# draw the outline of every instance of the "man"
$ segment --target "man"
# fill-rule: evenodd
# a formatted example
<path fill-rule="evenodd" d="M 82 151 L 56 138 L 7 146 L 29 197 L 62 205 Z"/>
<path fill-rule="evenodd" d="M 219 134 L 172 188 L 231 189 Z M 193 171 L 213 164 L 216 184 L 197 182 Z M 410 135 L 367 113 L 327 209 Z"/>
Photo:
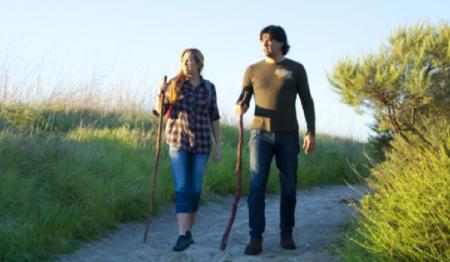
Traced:
<path fill-rule="evenodd" d="M 304 138 L 303 150 L 307 154 L 314 150 L 315 122 L 314 104 L 309 89 L 306 72 L 303 65 L 285 57 L 289 49 L 286 34 L 282 27 L 270 25 L 264 28 L 260 33 L 260 39 L 265 59 L 248 67 L 245 73 L 242 92 L 238 100 L 235 110 L 238 117 L 247 111 L 252 94 L 255 98 L 255 110 L 250 139 L 250 190 L 248 200 L 250 235 L 251 239 L 245 250 L 246 255 L 259 255 L 262 251 L 262 235 L 265 229 L 265 191 L 271 164 L 274 154 L 280 174 L 281 193 L 280 198 L 280 223 L 281 247 L 285 249 L 295 249 L 296 246 L 291 233 L 295 223 L 297 171 L 299 147 L 299 135 L 295 104 L 297 94 L 299 95 L 307 124 L 307 132 Z"/>

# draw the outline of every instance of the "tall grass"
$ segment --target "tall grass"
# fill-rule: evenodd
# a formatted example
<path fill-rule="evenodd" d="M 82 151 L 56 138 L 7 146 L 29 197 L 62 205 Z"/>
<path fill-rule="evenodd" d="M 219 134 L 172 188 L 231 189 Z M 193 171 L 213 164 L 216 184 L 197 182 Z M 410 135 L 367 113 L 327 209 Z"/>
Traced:
<path fill-rule="evenodd" d="M 450 158 L 448 150 L 450 146 L 450 129 L 447 119 L 439 121 L 434 121 L 434 126 L 429 129 L 427 139 L 432 142 L 433 146 L 424 145 L 421 141 L 415 139 L 411 145 L 399 139 L 392 142 L 392 151 L 387 153 L 387 160 L 374 168 L 371 175 L 367 180 L 373 192 L 362 199 L 358 220 L 355 220 L 347 239 L 344 243 L 343 256 L 347 261 L 450 261 L 450 246 L 449 242 L 450 230 Z"/>
<path fill-rule="evenodd" d="M 143 219 L 146 215 L 154 155 L 154 144 L 155 118 L 151 118 L 149 113 L 135 108 L 112 110 L 97 109 L 93 107 L 75 107 L 62 103 L 23 104 L 17 103 L 0 104 L 0 261 L 26 261 L 51 259 L 57 253 L 72 251 L 83 241 L 97 238 L 116 228 L 118 222 Z M 300 155 L 299 186 L 303 187 L 321 184 L 338 183 L 357 181 L 350 168 L 349 162 L 361 169 L 365 163 L 361 155 L 365 144 L 346 139 L 318 135 L 318 149 L 312 156 Z M 234 161 L 236 153 L 237 129 L 227 124 L 222 126 L 223 146 L 223 159 L 219 163 L 209 162 L 204 183 L 204 197 L 209 192 L 220 194 L 231 194 L 235 189 Z M 173 201 L 174 193 L 166 145 L 163 145 L 158 181 L 156 214 L 161 206 Z M 248 150 L 244 150 L 243 188 L 246 195 L 248 187 Z M 279 187 L 274 164 L 268 186 L 268 192 L 276 193 Z"/>

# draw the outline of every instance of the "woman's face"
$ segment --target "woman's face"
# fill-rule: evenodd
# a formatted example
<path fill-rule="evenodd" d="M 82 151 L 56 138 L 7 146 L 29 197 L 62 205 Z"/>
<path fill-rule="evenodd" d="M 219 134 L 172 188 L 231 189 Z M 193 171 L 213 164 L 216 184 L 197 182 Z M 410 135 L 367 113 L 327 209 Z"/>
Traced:
<path fill-rule="evenodd" d="M 195 59 L 193 54 L 191 53 L 193 52 L 187 52 L 183 55 L 181 65 L 183 73 L 187 76 L 199 75 L 199 66 Z"/>

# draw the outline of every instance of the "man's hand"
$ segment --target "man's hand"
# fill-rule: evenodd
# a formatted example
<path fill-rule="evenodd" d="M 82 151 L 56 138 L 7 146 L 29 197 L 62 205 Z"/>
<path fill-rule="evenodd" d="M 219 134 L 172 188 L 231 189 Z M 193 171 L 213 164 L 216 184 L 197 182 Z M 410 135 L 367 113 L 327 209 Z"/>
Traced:
<path fill-rule="evenodd" d="M 309 154 L 310 153 L 314 150 L 315 146 L 315 139 L 313 135 L 309 134 L 308 134 L 304 137 L 303 146 L 303 147 L 305 154 Z"/>
<path fill-rule="evenodd" d="M 235 107 L 235 112 L 236 116 L 240 117 L 242 115 L 247 111 L 247 106 L 246 106 L 242 104 L 236 104 Z"/>

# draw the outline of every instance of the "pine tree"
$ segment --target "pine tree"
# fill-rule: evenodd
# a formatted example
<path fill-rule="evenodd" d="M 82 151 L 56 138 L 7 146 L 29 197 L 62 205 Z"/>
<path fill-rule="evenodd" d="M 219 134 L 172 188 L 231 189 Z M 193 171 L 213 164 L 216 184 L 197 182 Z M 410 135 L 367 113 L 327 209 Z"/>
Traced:
<path fill-rule="evenodd" d="M 435 26 L 424 23 L 411 27 L 401 27 L 395 30 L 388 39 L 387 43 L 382 45 L 378 53 L 372 53 L 358 58 L 354 61 L 348 57 L 341 59 L 334 67 L 329 79 L 336 92 L 341 96 L 342 100 L 360 112 L 372 112 L 378 123 L 378 127 L 381 132 L 390 130 L 408 142 L 411 135 L 416 136 L 426 144 L 430 144 L 425 135 L 434 117 L 441 117 L 448 118 L 450 114 L 450 26 L 446 22 Z"/>

